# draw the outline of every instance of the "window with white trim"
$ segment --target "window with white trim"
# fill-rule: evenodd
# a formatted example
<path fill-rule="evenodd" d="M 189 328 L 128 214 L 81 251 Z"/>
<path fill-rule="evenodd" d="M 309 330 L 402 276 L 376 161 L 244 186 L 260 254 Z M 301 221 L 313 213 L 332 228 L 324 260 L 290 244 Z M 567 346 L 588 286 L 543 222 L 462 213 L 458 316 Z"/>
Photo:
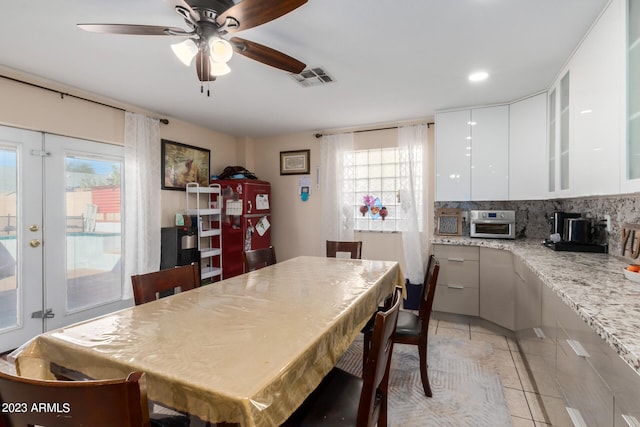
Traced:
<path fill-rule="evenodd" d="M 401 182 L 407 174 L 402 173 L 402 165 L 398 147 L 362 150 L 346 153 L 344 161 L 345 168 L 352 169 L 344 171 L 343 192 L 345 203 L 352 207 L 354 231 L 398 232 L 403 230 L 406 217 L 401 208 Z M 413 183 L 415 192 L 422 197 L 422 168 L 420 168 Z M 422 205 L 421 199 L 418 205 Z"/>

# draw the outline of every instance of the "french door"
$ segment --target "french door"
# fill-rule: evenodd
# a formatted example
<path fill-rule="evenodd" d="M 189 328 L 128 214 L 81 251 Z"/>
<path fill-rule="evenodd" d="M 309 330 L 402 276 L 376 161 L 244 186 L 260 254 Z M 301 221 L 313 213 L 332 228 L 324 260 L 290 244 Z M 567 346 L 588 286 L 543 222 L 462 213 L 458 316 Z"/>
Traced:
<path fill-rule="evenodd" d="M 119 146 L 0 126 L 0 352 L 15 348 L 39 333 L 129 306 L 132 302 L 125 297 L 122 261 L 123 241 L 121 216 L 123 176 L 123 148 Z"/>

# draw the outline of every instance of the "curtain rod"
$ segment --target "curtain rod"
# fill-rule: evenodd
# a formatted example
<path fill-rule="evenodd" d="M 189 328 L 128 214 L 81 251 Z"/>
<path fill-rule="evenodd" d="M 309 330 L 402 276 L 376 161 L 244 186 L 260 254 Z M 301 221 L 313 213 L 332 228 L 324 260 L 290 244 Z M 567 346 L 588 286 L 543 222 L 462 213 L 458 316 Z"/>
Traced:
<path fill-rule="evenodd" d="M 1 78 L 30 86 L 44 90 L 60 94 L 62 100 L 66 96 L 74 98 L 99 105 L 126 112 L 125 109 L 104 103 L 64 92 L 36 84 L 22 80 L 3 75 L 0 75 Z M 158 118 L 159 122 L 166 125 L 169 124 L 169 120 L 165 118 Z"/>
<path fill-rule="evenodd" d="M 352 133 L 361 133 L 375 131 L 389 130 L 393 129 L 397 129 L 401 126 L 389 126 L 391 127 L 378 128 L 366 129 L 353 131 Z M 313 135 L 317 138 L 321 138 L 326 134 L 318 133 L 317 133 Z M 428 122 L 426 124 L 428 128 L 432 125 L 434 125 L 434 122 Z M 411 125 L 406 125 L 409 126 L 413 126 Z M 416 124 L 414 125 L 418 125 L 420 124 Z"/>

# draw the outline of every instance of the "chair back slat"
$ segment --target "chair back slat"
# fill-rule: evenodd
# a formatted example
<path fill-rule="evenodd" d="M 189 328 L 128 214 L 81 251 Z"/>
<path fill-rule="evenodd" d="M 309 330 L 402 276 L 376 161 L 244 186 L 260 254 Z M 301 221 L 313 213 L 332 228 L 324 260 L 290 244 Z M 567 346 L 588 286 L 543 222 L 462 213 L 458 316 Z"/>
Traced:
<path fill-rule="evenodd" d="M 401 288 L 397 287 L 394 293 L 391 306 L 386 312 L 378 312 L 375 317 L 371 348 L 366 359 L 363 374 L 363 387 L 358 410 L 357 427 L 364 427 L 375 426 L 382 415 L 386 421 L 386 406 L 390 365 L 393 348 L 393 335 L 396 327 L 402 294 Z"/>
<path fill-rule="evenodd" d="M 138 305 L 153 301 L 169 294 L 175 293 L 178 289 L 182 292 L 193 289 L 200 286 L 200 275 L 198 263 L 191 263 L 190 265 L 180 266 L 140 275 L 135 275 L 131 277 L 135 304 Z"/>
<path fill-rule="evenodd" d="M 43 381 L 14 376 L 0 372 L 0 403 L 14 406 L 0 412 L 0 426 L 23 427 L 38 425 L 50 427 L 105 426 L 133 427 L 149 427 L 148 401 L 144 384 L 144 373 L 135 371 L 125 379 L 98 381 Z"/>
<path fill-rule="evenodd" d="M 244 263 L 245 273 L 259 269 L 276 263 L 275 249 L 271 246 L 267 247 L 269 248 L 257 249 L 243 252 L 243 259 Z"/>
<path fill-rule="evenodd" d="M 434 255 L 430 255 L 425 275 L 419 309 L 419 315 L 422 326 L 422 331 L 427 332 L 433 305 L 440 265 L 438 260 Z"/>
<path fill-rule="evenodd" d="M 362 241 L 332 241 L 326 240 L 326 256 L 329 257 L 335 258 L 339 252 L 351 253 L 350 259 L 361 259 Z"/>

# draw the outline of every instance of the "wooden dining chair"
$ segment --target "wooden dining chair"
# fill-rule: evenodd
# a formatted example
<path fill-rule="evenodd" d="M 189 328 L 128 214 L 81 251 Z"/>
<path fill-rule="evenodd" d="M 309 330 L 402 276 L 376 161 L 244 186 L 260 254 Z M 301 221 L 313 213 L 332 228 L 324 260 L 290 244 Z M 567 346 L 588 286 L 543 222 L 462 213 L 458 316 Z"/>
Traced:
<path fill-rule="evenodd" d="M 143 372 L 132 372 L 126 379 L 91 381 L 52 381 L 38 380 L 15 376 L 0 372 L 0 401 L 3 405 L 0 414 L 0 426 L 15 427 L 24 427 L 38 425 L 50 427 L 70 427 L 83 426 L 106 427 L 116 426 L 123 427 L 149 427 L 150 423 Z"/>
<path fill-rule="evenodd" d="M 387 400 L 389 373 L 393 344 L 392 338 L 397 322 L 401 299 L 401 289 L 397 288 L 394 293 L 391 307 L 386 312 L 380 311 L 376 313 L 372 334 L 372 341 L 362 378 L 351 374 L 338 368 L 333 368 L 321 383 L 292 416 L 284 423 L 282 427 L 364 427 L 387 427 Z"/>
<path fill-rule="evenodd" d="M 191 263 L 190 265 L 180 266 L 140 275 L 131 276 L 135 305 L 143 304 L 176 293 L 178 289 L 182 292 L 193 289 L 200 286 L 200 276 L 198 263 Z"/>
<path fill-rule="evenodd" d="M 326 240 L 326 256 L 329 257 L 336 258 L 337 252 L 345 252 L 351 254 L 350 259 L 361 259 L 362 241 L 332 241 Z"/>
<path fill-rule="evenodd" d="M 428 327 L 433 304 L 439 270 L 439 261 L 434 255 L 430 255 L 424 280 L 418 313 L 417 315 L 409 311 L 400 311 L 398 318 L 397 326 L 393 338 L 395 343 L 414 345 L 418 346 L 421 379 L 425 396 L 432 397 L 432 393 L 429 382 L 427 368 Z M 367 354 L 372 345 L 373 332 L 372 328 L 364 328 L 363 360 L 367 360 Z"/>
<path fill-rule="evenodd" d="M 270 246 L 267 248 L 244 251 L 243 253 L 244 269 L 245 273 L 263 268 L 267 266 L 272 265 L 276 263 L 276 258 L 274 246 Z"/>

